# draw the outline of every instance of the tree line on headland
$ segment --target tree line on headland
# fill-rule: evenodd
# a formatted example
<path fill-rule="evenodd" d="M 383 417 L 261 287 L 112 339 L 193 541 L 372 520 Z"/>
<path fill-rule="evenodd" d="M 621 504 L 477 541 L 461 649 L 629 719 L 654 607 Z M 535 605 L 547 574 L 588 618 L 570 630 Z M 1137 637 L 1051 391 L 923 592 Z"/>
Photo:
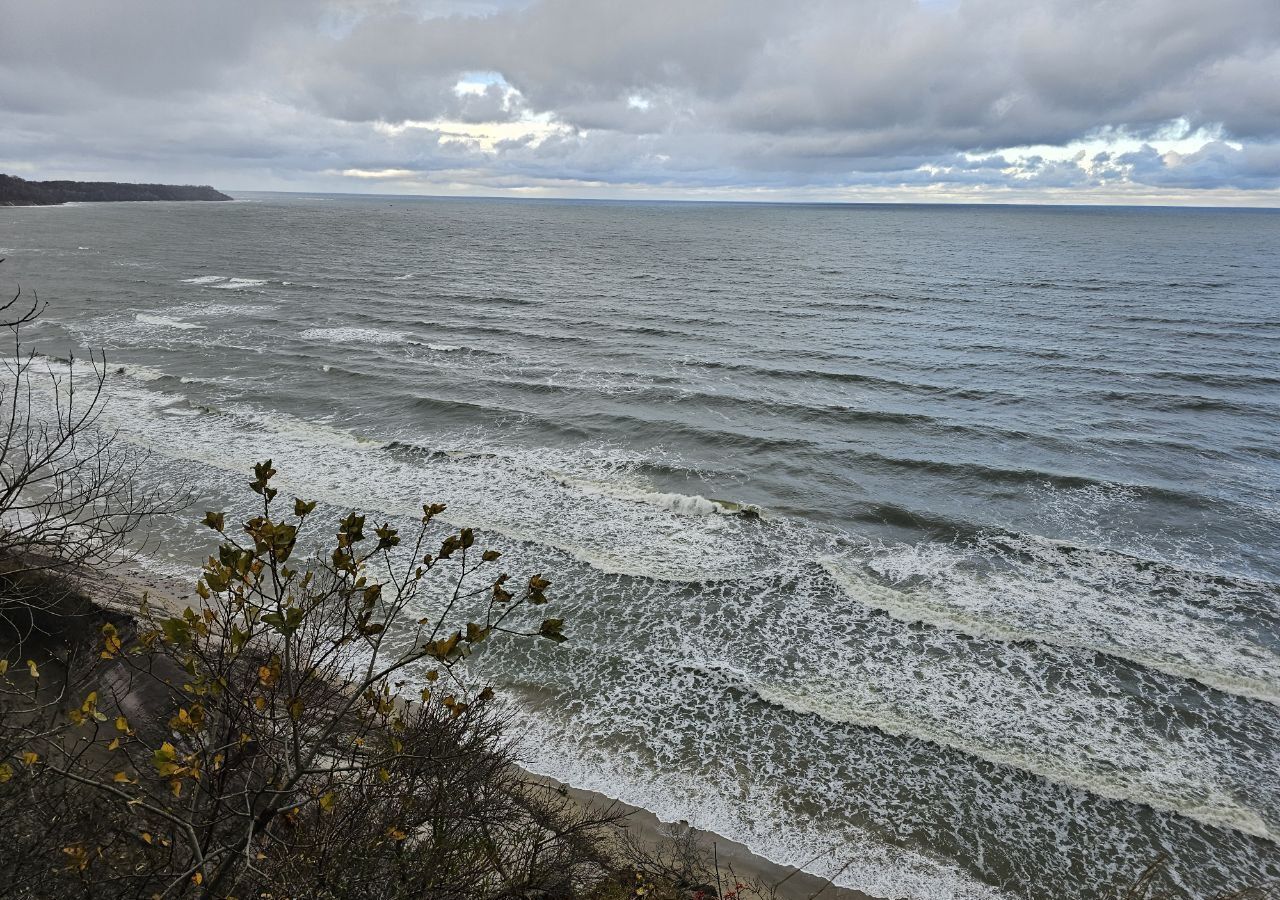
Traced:
<path fill-rule="evenodd" d="M 168 201 L 225 201 L 233 199 L 209 186 L 120 183 L 114 182 L 44 181 L 31 181 L 0 173 L 0 206 L 53 205 L 71 202 Z"/>

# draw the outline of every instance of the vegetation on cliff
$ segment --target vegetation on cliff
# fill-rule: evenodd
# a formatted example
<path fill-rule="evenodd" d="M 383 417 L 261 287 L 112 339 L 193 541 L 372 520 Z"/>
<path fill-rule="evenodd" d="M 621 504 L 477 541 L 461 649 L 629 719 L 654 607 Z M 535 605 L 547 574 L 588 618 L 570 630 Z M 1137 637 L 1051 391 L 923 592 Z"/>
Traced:
<path fill-rule="evenodd" d="M 71 202 L 163 201 L 227 201 L 233 199 L 209 186 L 117 183 L 113 182 L 45 181 L 30 181 L 0 173 L 0 206 L 39 205 L 53 205 Z"/>

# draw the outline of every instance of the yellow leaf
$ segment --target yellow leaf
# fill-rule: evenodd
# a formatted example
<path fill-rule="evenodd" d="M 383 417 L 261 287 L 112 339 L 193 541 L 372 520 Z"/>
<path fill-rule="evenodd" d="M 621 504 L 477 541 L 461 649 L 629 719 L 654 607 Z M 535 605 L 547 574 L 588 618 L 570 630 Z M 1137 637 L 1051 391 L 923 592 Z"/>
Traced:
<path fill-rule="evenodd" d="M 143 841 L 148 844 L 151 844 L 153 840 L 152 835 L 148 832 L 142 832 L 140 836 Z"/>
<path fill-rule="evenodd" d="M 31 678 L 39 678 L 39 670 L 35 661 L 30 659 L 27 661 L 27 665 Z"/>
<path fill-rule="evenodd" d="M 77 846 L 62 847 L 62 852 L 70 858 L 69 868 L 75 868 L 79 870 L 84 870 L 89 865 L 89 854 L 83 847 Z"/>
<path fill-rule="evenodd" d="M 119 738 L 114 738 L 107 747 L 108 751 L 114 751 L 118 749 L 121 745 Z"/>
<path fill-rule="evenodd" d="M 254 705 L 257 710 L 261 711 L 265 709 L 267 704 L 266 699 L 262 696 L 258 696 L 254 698 Z"/>
<path fill-rule="evenodd" d="M 170 783 L 171 791 L 175 797 L 180 797 L 182 790 L 182 780 L 174 778 Z"/>
<path fill-rule="evenodd" d="M 386 832 L 387 836 L 391 837 L 394 841 L 402 841 L 407 837 L 407 833 L 395 826 L 389 826 Z"/>
<path fill-rule="evenodd" d="M 132 783 L 126 772 L 121 771 L 116 773 L 113 777 L 113 782 L 120 784 Z"/>
<path fill-rule="evenodd" d="M 39 754 L 30 751 L 26 751 L 22 755 L 23 762 L 28 766 L 34 765 L 39 759 Z"/>
<path fill-rule="evenodd" d="M 196 872 L 191 879 L 193 883 L 198 886 L 203 883 L 203 876 L 201 872 Z"/>
<path fill-rule="evenodd" d="M 127 719 L 123 716 L 118 716 L 115 721 L 115 727 L 117 731 L 127 733 L 130 729 Z"/>
<path fill-rule="evenodd" d="M 333 809 L 336 802 L 336 795 L 332 792 L 328 792 L 320 797 L 318 802 L 321 810 L 327 813 Z"/>
<path fill-rule="evenodd" d="M 273 658 L 269 665 L 259 667 L 258 673 L 260 682 L 267 687 L 273 686 L 278 680 L 280 673 L 280 664 L 278 659 Z"/>
<path fill-rule="evenodd" d="M 9 663 L 7 659 L 0 659 L 0 675 L 4 675 L 8 669 Z"/>
<path fill-rule="evenodd" d="M 14 773 L 12 767 L 7 763 L 0 763 L 0 784 L 10 781 Z"/>
<path fill-rule="evenodd" d="M 112 659 L 121 648 L 122 642 L 115 627 L 109 623 L 102 626 L 102 631 L 104 638 L 104 648 L 100 655 L 104 659 Z"/>

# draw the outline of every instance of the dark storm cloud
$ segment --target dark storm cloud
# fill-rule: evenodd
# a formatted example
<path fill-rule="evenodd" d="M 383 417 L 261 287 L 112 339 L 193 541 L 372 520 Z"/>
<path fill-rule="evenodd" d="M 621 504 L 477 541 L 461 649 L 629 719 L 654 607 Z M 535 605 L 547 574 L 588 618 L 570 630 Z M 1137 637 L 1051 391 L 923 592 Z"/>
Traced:
<path fill-rule="evenodd" d="M 0 163 L 52 175 L 115 170 L 233 177 L 237 187 L 260 181 L 331 187 L 343 178 L 498 187 L 568 183 L 754 188 L 945 185 L 1061 189 L 1132 185 L 1171 191 L 1280 189 L 1280 4 L 1274 0 L 815 0 L 785 3 L 768 0 L 539 0 L 535 2 L 408 0 L 166 2 L 62 0 L 0 3 Z M 1012 151 L 1017 148 L 1104 140 L 1128 145 L 1109 155 Z M 1204 134 L 1196 147 L 1162 148 L 1162 140 Z"/>

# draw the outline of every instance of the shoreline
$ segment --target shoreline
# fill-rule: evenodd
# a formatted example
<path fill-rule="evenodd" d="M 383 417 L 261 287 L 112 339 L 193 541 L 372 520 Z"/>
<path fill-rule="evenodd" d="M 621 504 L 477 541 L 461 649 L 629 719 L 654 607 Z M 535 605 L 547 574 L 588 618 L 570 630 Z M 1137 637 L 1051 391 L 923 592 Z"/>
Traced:
<path fill-rule="evenodd" d="M 833 884 L 824 878 L 807 872 L 797 867 L 778 863 L 753 851 L 745 845 L 711 831 L 692 828 L 685 823 L 665 823 L 648 810 L 610 797 L 600 792 L 573 786 L 521 767 L 531 780 L 555 788 L 563 788 L 574 801 L 587 808 L 623 810 L 629 836 L 642 846 L 654 846 L 669 837 L 691 835 L 700 849 L 713 853 L 727 878 L 760 883 L 773 889 L 778 900 L 811 900 L 817 896 L 827 900 L 882 900 L 857 890 Z"/>
<path fill-rule="evenodd" d="M 825 900 L 882 900 L 857 890 L 839 886 L 795 866 L 780 864 L 755 852 L 745 845 L 711 831 L 692 828 L 685 823 L 666 823 L 648 810 L 610 797 L 600 792 L 575 786 L 535 772 L 521 764 L 520 769 L 530 780 L 555 789 L 563 789 L 572 800 L 586 808 L 622 810 L 629 837 L 643 846 L 656 846 L 666 838 L 691 834 L 698 847 L 713 854 L 728 876 L 769 886 L 778 900 L 810 900 L 819 896 Z M 93 572 L 77 580 L 94 604 L 111 611 L 128 615 L 135 613 L 144 593 L 153 605 L 167 607 L 176 612 L 196 600 L 193 587 L 181 579 L 146 569 L 134 560 L 110 570 Z"/>

